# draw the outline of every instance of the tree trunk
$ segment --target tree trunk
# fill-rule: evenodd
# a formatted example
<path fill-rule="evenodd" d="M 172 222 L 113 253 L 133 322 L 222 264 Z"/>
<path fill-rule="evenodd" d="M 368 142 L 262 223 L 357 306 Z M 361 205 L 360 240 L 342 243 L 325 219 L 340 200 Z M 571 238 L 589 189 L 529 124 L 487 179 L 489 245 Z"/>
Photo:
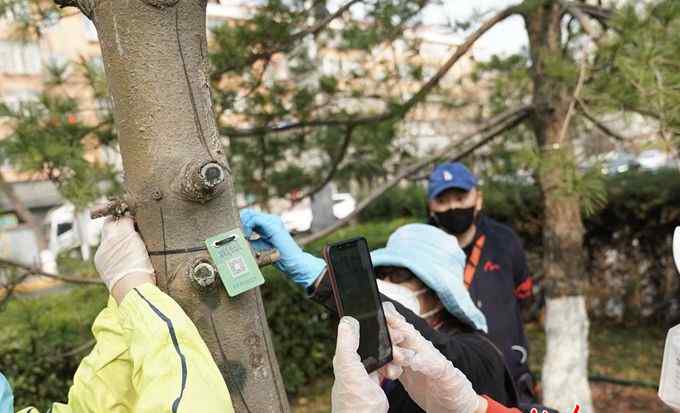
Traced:
<path fill-rule="evenodd" d="M 193 321 L 210 350 L 226 381 L 236 412 L 288 412 L 289 408 L 271 340 L 259 288 L 230 299 L 219 280 L 201 288 L 196 280 L 214 269 L 206 252 L 162 254 L 163 251 L 201 247 L 206 239 L 239 226 L 231 173 L 217 131 L 207 77 L 206 0 L 55 0 L 63 5 L 76 5 L 93 20 L 98 32 L 118 130 L 126 180 L 127 201 L 134 207 L 137 223 L 149 251 L 161 253 L 152 257 L 159 287 L 175 299 Z"/>
<path fill-rule="evenodd" d="M 567 59 L 562 52 L 561 25 L 562 11 L 558 1 L 537 2 L 524 16 L 529 37 L 532 65 L 530 70 L 533 82 L 533 102 L 535 109 L 531 121 L 541 153 L 541 166 L 539 170 L 539 183 L 542 191 L 545 215 L 543 233 L 544 254 L 543 263 L 547 289 L 546 322 L 547 349 L 542 373 L 545 404 L 561 411 L 572 411 L 576 403 L 580 404 L 582 411 L 593 412 L 591 396 L 587 378 L 588 344 L 588 320 L 583 293 L 583 285 L 586 279 L 585 275 L 583 241 L 584 230 L 580 210 L 579 194 L 569 187 L 570 174 L 575 174 L 573 160 L 574 154 L 570 134 L 561 134 L 572 97 L 572 88 L 555 75 L 555 65 L 559 65 Z"/>

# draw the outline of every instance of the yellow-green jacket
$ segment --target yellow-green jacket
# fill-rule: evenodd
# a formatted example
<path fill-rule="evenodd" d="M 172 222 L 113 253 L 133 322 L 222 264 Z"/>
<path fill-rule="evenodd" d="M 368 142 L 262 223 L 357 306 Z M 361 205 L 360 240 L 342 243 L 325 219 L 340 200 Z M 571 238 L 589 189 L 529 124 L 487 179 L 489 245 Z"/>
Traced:
<path fill-rule="evenodd" d="M 84 413 L 89 412 L 134 413 L 234 412 L 227 387 L 218 368 L 194 325 L 177 303 L 152 284 L 144 284 L 128 292 L 119 307 L 111 297 L 107 306 L 99 315 L 92 328 L 97 343 L 90 354 L 83 359 L 77 370 L 65 404 L 55 403 L 48 412 L 55 413 Z M 39 413 L 36 408 L 27 408 L 18 413 Z"/>

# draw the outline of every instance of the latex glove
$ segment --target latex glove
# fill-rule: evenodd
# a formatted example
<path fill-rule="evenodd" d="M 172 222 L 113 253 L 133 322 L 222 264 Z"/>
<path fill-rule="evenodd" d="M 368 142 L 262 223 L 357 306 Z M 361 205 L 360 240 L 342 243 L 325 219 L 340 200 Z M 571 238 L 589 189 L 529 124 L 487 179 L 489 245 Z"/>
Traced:
<path fill-rule="evenodd" d="M 472 413 L 485 412 L 487 408 L 487 402 L 475 392 L 469 380 L 427 340 L 410 324 L 397 311 L 392 303 L 386 302 L 383 306 L 393 344 L 397 348 L 409 350 L 415 353 L 403 367 L 403 372 L 399 379 L 411 398 L 424 410 L 429 413 Z M 395 358 L 392 363 L 399 363 L 399 359 Z"/>
<path fill-rule="evenodd" d="M 127 216 L 116 220 L 109 218 L 103 226 L 101 243 L 94 257 L 94 262 L 99 275 L 118 302 L 123 301 L 115 294 L 116 289 L 120 290 L 118 284 L 124 285 L 126 278 L 133 278 L 140 281 L 153 282 L 154 270 L 144 243 L 139 235 L 135 230 L 133 220 Z M 123 296 L 134 286 L 129 286 L 120 292 Z"/>
<path fill-rule="evenodd" d="M 673 251 L 675 264 L 678 271 L 680 274 L 680 226 L 676 228 L 674 233 L 673 244 Z"/>
<path fill-rule="evenodd" d="M 387 412 L 389 407 L 387 397 L 378 384 L 379 379 L 376 373 L 369 375 L 363 365 L 357 352 L 360 341 L 360 326 L 358 321 L 351 317 L 343 317 L 339 322 L 335 356 L 333 360 L 333 366 L 335 378 L 331 393 L 332 413 L 380 413 Z"/>
<path fill-rule="evenodd" d="M 278 269 L 283 272 L 297 284 L 306 288 L 314 284 L 317 278 L 324 272 L 326 265 L 324 260 L 303 251 L 297 244 L 285 227 L 280 217 L 255 211 L 251 209 L 243 209 L 240 213 L 241 222 L 245 237 L 249 239 L 253 232 L 259 233 L 260 239 L 249 241 L 256 251 L 271 249 L 278 249 L 281 258 L 273 265 Z"/>

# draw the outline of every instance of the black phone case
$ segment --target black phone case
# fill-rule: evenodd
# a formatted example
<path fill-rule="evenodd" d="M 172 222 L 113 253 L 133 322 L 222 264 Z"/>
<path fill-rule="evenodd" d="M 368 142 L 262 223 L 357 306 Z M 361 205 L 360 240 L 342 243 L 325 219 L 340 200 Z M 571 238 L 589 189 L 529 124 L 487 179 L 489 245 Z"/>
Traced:
<path fill-rule="evenodd" d="M 367 241 L 363 236 L 354 238 L 327 245 L 324 249 L 323 253 L 327 264 L 329 276 L 339 318 L 342 318 L 345 314 L 344 308 L 340 296 L 340 291 L 336 281 L 335 272 L 332 264 L 331 255 L 333 249 L 347 244 L 351 244 L 362 240 L 367 249 Z M 392 347 L 391 338 L 388 330 L 387 338 L 390 351 L 389 355 L 376 363 L 372 363 L 366 364 L 365 360 L 361 360 L 369 374 L 377 370 L 392 361 Z M 387 321 L 381 307 L 377 310 L 382 316 L 382 320 L 387 330 Z M 375 294 L 374 300 L 378 306 L 381 306 L 381 301 L 379 295 Z M 373 281 L 375 284 L 375 291 L 378 291 L 377 283 L 374 277 Z M 368 255 L 370 263 L 370 252 Z"/>

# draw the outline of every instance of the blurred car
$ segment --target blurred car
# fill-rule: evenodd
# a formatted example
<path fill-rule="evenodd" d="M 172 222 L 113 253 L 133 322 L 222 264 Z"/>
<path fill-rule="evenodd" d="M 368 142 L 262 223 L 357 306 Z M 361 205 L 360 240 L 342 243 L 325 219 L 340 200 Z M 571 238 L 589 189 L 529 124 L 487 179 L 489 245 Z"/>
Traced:
<path fill-rule="evenodd" d="M 311 203 L 308 199 L 299 203 L 292 208 L 282 213 L 281 218 L 288 231 L 295 233 L 298 232 L 306 232 L 310 230 L 312 225 L 313 217 Z M 332 195 L 333 207 L 333 214 L 336 219 L 343 219 L 352 213 L 356 208 L 356 201 L 352 195 L 348 193 L 336 193 Z"/>
<path fill-rule="evenodd" d="M 640 165 L 633 154 L 621 151 L 608 153 L 604 160 L 602 166 L 602 173 L 606 175 L 614 175 L 631 171 L 638 170 Z"/>
<path fill-rule="evenodd" d="M 641 152 L 636 161 L 640 164 L 642 169 L 649 170 L 656 170 L 664 168 L 668 168 L 673 166 L 673 160 L 671 156 L 666 152 L 656 149 L 652 149 Z"/>
<path fill-rule="evenodd" d="M 77 211 L 74 205 L 69 203 L 61 206 L 50 211 L 47 215 L 43 224 L 48 240 L 48 248 L 56 258 L 60 253 L 80 247 L 83 254 L 83 259 L 89 259 L 90 249 L 98 245 L 100 240 L 104 219 L 90 219 L 90 209 Z M 79 224 L 83 228 L 78 228 Z"/>

